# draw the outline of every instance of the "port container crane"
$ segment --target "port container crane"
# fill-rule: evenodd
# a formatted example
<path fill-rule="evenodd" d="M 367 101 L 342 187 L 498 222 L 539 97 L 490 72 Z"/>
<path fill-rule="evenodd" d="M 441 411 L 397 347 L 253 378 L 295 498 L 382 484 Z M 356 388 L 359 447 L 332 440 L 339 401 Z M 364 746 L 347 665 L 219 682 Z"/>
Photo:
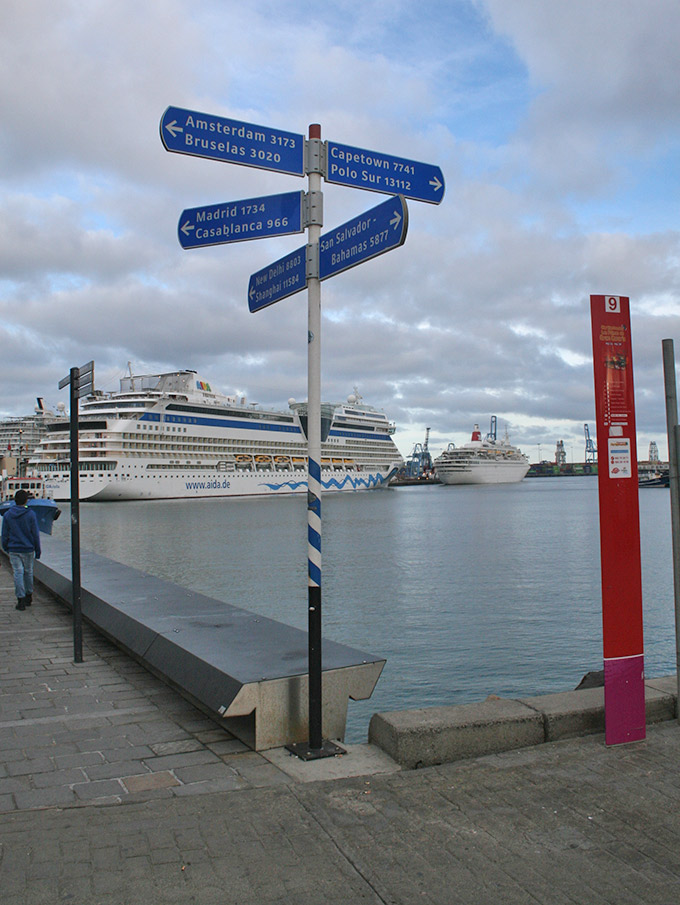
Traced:
<path fill-rule="evenodd" d="M 595 463 L 597 451 L 589 431 L 588 424 L 584 423 L 585 445 L 585 463 Z"/>
<path fill-rule="evenodd" d="M 427 426 L 424 444 L 416 443 L 411 454 L 406 461 L 404 470 L 407 477 L 418 477 L 427 472 L 431 471 L 433 466 L 432 459 L 429 449 L 429 436 L 431 428 Z"/>

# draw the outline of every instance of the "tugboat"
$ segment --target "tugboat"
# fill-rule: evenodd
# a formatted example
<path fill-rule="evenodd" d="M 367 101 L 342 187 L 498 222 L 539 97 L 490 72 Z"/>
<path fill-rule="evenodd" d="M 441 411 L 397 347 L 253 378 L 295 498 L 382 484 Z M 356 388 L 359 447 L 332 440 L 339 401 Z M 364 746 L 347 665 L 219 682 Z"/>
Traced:
<path fill-rule="evenodd" d="M 0 517 L 4 515 L 9 508 L 14 505 L 14 494 L 21 489 L 25 490 L 29 496 L 27 505 L 35 511 L 40 531 L 48 535 L 52 533 L 53 522 L 62 514 L 55 502 L 47 497 L 45 489 L 45 484 L 42 478 L 33 476 L 9 477 L 3 472 L 0 478 Z"/>

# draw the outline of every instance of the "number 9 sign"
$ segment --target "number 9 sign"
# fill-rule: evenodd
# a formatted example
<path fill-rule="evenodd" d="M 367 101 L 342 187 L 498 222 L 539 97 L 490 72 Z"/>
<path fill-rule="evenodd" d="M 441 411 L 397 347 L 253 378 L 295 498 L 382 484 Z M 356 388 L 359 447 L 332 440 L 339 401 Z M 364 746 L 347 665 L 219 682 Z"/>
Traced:
<path fill-rule="evenodd" d="M 620 296 L 604 296 L 605 304 L 605 309 L 606 313 L 620 313 L 621 309 L 620 304 Z"/>

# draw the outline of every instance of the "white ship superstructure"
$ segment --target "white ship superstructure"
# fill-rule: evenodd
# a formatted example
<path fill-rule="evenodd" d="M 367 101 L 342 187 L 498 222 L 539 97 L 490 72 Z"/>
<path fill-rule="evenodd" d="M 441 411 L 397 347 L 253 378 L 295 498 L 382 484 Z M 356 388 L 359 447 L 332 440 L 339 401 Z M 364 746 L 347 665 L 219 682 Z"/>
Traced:
<path fill-rule="evenodd" d="M 221 395 L 194 371 L 186 370 L 163 374 L 122 377 L 119 392 L 92 395 L 81 402 L 79 416 L 80 500 L 115 500 L 278 495 L 307 491 L 306 403 L 289 402 L 289 411 L 265 410 L 241 397 Z M 392 438 L 395 428 L 384 413 L 364 404 L 356 393 L 344 404 L 322 405 L 322 485 L 324 491 L 362 490 L 386 485 L 403 461 Z M 70 456 L 68 424 L 51 424 L 30 463 L 35 472 L 44 477 L 49 495 L 56 500 L 70 499 Z"/>
<path fill-rule="evenodd" d="M 500 440 L 496 440 L 496 417 L 492 416 L 490 433 L 483 440 L 478 423 L 474 425 L 470 442 L 457 449 L 452 443 L 433 463 L 437 477 L 445 484 L 472 484 L 513 483 L 521 481 L 528 472 L 530 465 L 528 458 L 517 448 L 511 445 L 507 434 Z"/>

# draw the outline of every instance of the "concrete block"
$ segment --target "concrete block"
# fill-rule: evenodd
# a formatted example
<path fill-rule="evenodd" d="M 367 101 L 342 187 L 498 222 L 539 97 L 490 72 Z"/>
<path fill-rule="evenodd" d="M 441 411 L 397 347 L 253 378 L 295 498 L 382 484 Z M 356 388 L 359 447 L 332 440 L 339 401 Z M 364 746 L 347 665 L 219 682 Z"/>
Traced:
<path fill-rule="evenodd" d="M 646 677 L 645 681 L 645 685 L 656 689 L 677 698 L 678 682 L 676 674 L 672 674 L 667 676 L 657 677 Z"/>
<path fill-rule="evenodd" d="M 474 704 L 440 707 L 374 714 L 369 725 L 369 743 L 377 745 L 404 768 L 413 768 L 451 762 L 465 758 L 484 755 L 542 743 L 544 739 L 543 717 L 538 711 L 514 700 L 498 698 Z"/>
<path fill-rule="evenodd" d="M 545 725 L 545 741 L 553 741 L 605 731 L 604 688 L 592 688 L 520 699 L 522 703 L 542 714 Z M 645 706 L 647 723 L 654 723 L 675 718 L 676 698 L 669 692 L 670 682 L 664 678 L 645 681 Z"/>
<path fill-rule="evenodd" d="M 600 687 L 532 697 L 521 699 L 521 703 L 539 713 L 543 719 L 546 741 L 554 741 L 604 731 L 604 688 Z"/>
<path fill-rule="evenodd" d="M 652 723 L 675 719 L 677 714 L 677 676 L 671 676 L 648 679 L 645 682 L 646 723 Z"/>

